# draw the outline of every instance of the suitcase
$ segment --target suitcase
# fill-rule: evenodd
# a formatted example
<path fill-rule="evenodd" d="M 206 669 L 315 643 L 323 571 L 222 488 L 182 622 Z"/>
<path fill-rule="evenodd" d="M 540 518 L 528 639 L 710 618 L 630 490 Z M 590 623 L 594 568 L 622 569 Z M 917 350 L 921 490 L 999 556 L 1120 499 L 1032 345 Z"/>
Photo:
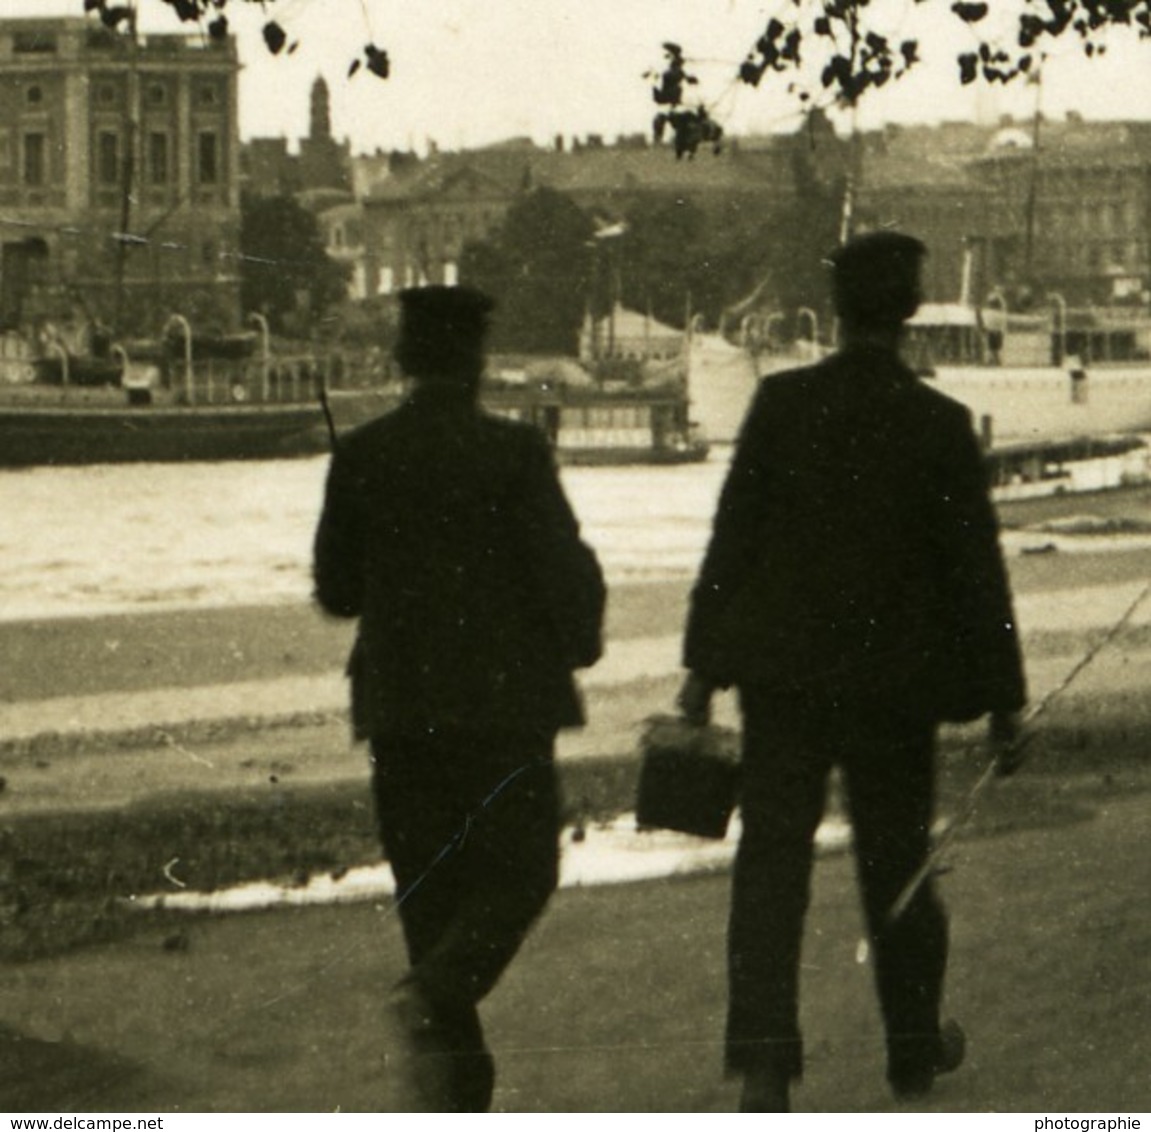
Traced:
<path fill-rule="evenodd" d="M 706 838 L 723 839 L 737 800 L 739 773 L 739 738 L 735 731 L 713 725 L 695 726 L 676 716 L 656 715 L 647 720 L 640 740 L 641 764 L 636 807 L 637 826 L 641 829 L 666 829 Z"/>

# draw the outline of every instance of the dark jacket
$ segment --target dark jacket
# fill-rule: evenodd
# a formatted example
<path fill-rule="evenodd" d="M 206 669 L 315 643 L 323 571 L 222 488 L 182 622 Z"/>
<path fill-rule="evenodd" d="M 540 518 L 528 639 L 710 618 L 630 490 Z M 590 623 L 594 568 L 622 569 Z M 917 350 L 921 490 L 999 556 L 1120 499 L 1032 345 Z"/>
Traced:
<path fill-rule="evenodd" d="M 315 544 L 314 575 L 317 600 L 332 615 L 361 618 L 356 646 L 349 666 L 353 679 L 353 711 L 360 735 L 445 729 L 549 730 L 582 722 L 582 710 L 571 674 L 600 656 L 605 587 L 595 555 L 580 539 L 578 525 L 560 485 L 547 441 L 536 428 L 483 414 L 465 392 L 448 386 L 424 385 L 397 410 L 343 437 L 333 458 Z"/>
<path fill-rule="evenodd" d="M 920 707 L 935 719 L 971 719 L 988 710 L 1017 710 L 1025 701 L 1024 681 L 1011 600 L 979 448 L 967 409 L 920 382 L 892 351 L 859 348 L 839 353 L 814 366 L 768 377 L 762 382 L 742 430 L 718 507 L 713 534 L 692 598 L 684 652 L 685 665 L 720 687 L 735 684 L 815 693 L 864 703 Z"/>

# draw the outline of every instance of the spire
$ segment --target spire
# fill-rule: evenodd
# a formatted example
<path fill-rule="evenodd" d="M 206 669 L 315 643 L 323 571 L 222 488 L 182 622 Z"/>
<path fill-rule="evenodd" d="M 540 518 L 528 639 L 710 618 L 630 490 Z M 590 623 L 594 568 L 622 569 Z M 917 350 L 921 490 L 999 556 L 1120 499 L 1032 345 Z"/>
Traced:
<path fill-rule="evenodd" d="M 321 75 L 314 81 L 311 92 L 310 127 L 309 136 L 312 141 L 331 140 L 330 99 L 329 89 L 325 79 Z"/>

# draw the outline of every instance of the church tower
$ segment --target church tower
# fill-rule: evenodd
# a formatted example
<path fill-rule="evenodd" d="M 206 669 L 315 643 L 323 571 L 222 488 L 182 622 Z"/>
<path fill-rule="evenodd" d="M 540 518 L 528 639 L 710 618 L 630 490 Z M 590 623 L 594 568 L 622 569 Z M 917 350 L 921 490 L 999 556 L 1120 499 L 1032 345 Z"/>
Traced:
<path fill-rule="evenodd" d="M 312 85 L 311 94 L 310 121 L 309 138 L 314 141 L 324 142 L 331 141 L 330 94 L 326 81 L 322 76 L 318 76 Z"/>
<path fill-rule="evenodd" d="M 349 147 L 347 142 L 337 144 L 332 134 L 329 84 L 319 75 L 312 85 L 310 97 L 309 132 L 307 138 L 301 138 L 299 143 L 301 179 L 303 190 L 331 189 L 350 193 Z"/>

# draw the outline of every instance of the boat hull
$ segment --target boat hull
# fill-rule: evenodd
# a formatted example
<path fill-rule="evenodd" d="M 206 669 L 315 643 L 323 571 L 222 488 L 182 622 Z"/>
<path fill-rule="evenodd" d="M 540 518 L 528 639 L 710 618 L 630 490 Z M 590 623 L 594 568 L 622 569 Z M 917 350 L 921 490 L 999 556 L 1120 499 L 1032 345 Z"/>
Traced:
<path fill-rule="evenodd" d="M 1100 364 L 1078 371 L 1053 367 L 940 366 L 923 381 L 928 385 L 969 408 L 988 448 L 1128 433 L 1151 432 L 1151 363 Z M 734 441 L 760 381 L 770 380 L 773 373 L 812 362 L 804 357 L 762 359 L 757 374 L 748 355 L 714 347 L 694 352 L 689 378 L 692 417 L 711 441 Z"/>
<path fill-rule="evenodd" d="M 0 468 L 115 463 L 276 459 L 310 456 L 331 450 L 333 428 L 337 435 L 390 411 L 401 399 L 398 390 L 331 391 L 326 399 L 331 425 L 320 402 L 132 405 L 117 401 L 38 403 L 32 400 L 0 407 Z M 561 465 L 678 464 L 706 460 L 709 445 L 701 438 L 659 433 L 651 427 L 572 428 L 563 423 L 549 431 Z M 597 403 L 596 411 L 609 417 L 619 410 L 628 420 L 646 406 L 626 399 Z M 513 406 L 531 420 L 537 406 L 529 399 Z"/>
<path fill-rule="evenodd" d="M 324 451 L 329 442 L 322 412 L 318 406 L 241 406 L 88 408 L 81 409 L 23 406 L 0 409 L 0 467 L 113 463 L 200 461 L 280 458 L 311 455 Z"/>
<path fill-rule="evenodd" d="M 707 458 L 709 448 L 705 443 L 684 448 L 662 447 L 607 446 L 600 448 L 565 448 L 561 446 L 556 450 L 557 461 L 565 466 L 675 465 L 701 462 Z"/>
<path fill-rule="evenodd" d="M 1091 437 L 1151 431 L 1151 363 L 1094 367 L 1077 372 L 1049 367 L 940 367 L 926 383 L 969 408 L 988 447 L 1031 442 L 1044 442 L 1071 437 Z"/>

